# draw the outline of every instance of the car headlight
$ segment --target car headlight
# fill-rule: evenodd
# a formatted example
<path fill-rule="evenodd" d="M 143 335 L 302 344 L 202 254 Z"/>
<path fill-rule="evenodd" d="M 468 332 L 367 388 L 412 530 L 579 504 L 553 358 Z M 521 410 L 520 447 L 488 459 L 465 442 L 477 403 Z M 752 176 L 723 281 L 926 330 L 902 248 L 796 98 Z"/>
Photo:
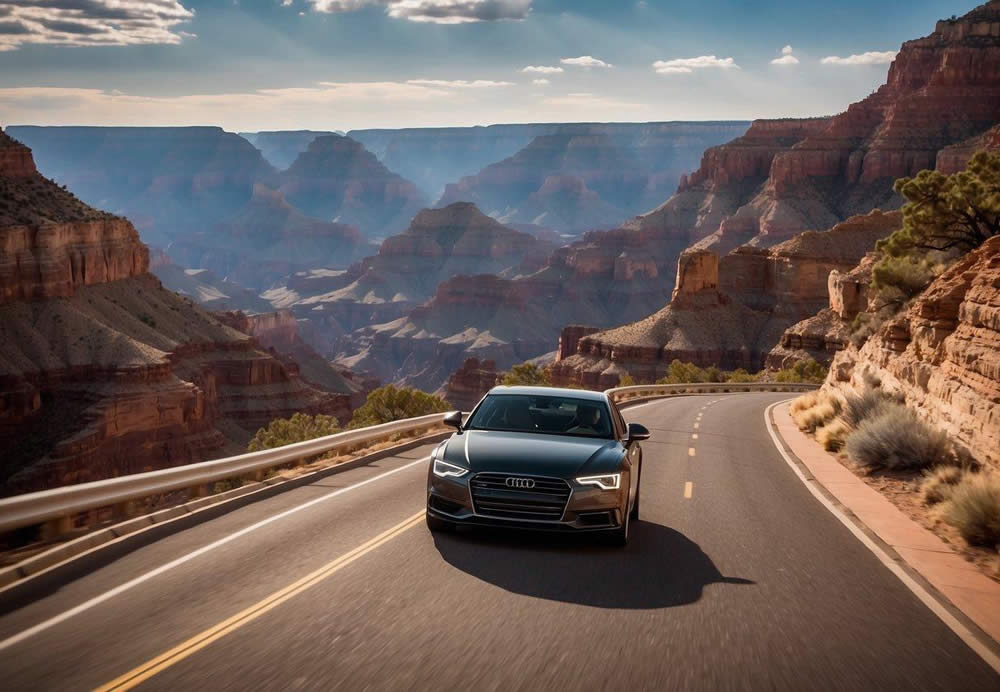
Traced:
<path fill-rule="evenodd" d="M 434 475 L 445 478 L 450 477 L 460 477 L 468 473 L 468 469 L 457 466 L 435 458 L 433 461 L 433 471 Z"/>
<path fill-rule="evenodd" d="M 620 488 L 621 477 L 621 473 L 608 474 L 575 478 L 576 482 L 582 485 L 593 485 L 598 487 L 603 490 L 616 490 Z"/>

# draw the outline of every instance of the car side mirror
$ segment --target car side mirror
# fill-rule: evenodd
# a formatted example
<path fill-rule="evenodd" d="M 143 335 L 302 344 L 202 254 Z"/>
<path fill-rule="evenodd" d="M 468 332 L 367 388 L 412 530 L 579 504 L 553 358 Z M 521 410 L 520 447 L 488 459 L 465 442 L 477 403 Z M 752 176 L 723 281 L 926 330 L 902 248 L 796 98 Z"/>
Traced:
<path fill-rule="evenodd" d="M 627 435 L 626 442 L 634 442 L 649 439 L 651 435 L 648 429 L 643 425 L 636 423 L 629 423 L 627 429 Z"/>
<path fill-rule="evenodd" d="M 444 424 L 455 428 L 458 432 L 462 432 L 462 413 L 459 411 L 453 411 L 444 416 L 443 421 Z"/>

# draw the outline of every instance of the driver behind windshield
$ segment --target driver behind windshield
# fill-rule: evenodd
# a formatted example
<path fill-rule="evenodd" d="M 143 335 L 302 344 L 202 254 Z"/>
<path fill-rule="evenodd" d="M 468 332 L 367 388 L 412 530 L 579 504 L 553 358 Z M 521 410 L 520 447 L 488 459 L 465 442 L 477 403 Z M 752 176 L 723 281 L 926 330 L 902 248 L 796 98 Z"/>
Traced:
<path fill-rule="evenodd" d="M 595 435 L 604 435 L 607 433 L 606 426 L 602 424 L 601 417 L 601 409 L 597 406 L 586 404 L 578 405 L 573 427 L 572 425 L 566 432 L 570 434 Z"/>

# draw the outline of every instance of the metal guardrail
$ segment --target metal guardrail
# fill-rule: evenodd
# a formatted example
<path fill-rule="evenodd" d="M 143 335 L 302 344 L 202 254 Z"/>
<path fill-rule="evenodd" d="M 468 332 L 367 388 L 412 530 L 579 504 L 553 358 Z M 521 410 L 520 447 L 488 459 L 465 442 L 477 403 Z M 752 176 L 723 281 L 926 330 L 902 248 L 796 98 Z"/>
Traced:
<path fill-rule="evenodd" d="M 0 500 L 0 533 L 53 521 L 61 521 L 87 511 L 110 506 L 120 506 L 131 501 L 256 473 L 313 456 L 361 444 L 377 442 L 395 434 L 403 434 L 441 423 L 445 414 L 438 413 L 335 434 L 278 448 L 170 468 L 20 495 Z M 778 391 L 796 392 L 816 389 L 817 385 L 786 383 L 699 383 L 693 384 L 628 386 L 610 389 L 605 392 L 617 402 L 637 398 L 651 398 L 690 393 Z"/>
<path fill-rule="evenodd" d="M 679 394 L 694 393 L 755 392 L 800 392 L 818 389 L 820 385 L 804 383 L 764 383 L 755 382 L 751 383 L 699 383 L 631 386 L 608 389 L 605 393 L 616 402 L 626 401 L 633 398 L 648 397 L 671 396 Z"/>
<path fill-rule="evenodd" d="M 348 431 L 272 449 L 203 462 L 30 493 L 0 500 L 0 533 L 64 518 L 93 509 L 118 505 L 139 499 L 255 473 L 320 454 L 361 444 L 379 441 L 392 435 L 411 432 L 441 423 L 445 413 L 434 414 Z"/>

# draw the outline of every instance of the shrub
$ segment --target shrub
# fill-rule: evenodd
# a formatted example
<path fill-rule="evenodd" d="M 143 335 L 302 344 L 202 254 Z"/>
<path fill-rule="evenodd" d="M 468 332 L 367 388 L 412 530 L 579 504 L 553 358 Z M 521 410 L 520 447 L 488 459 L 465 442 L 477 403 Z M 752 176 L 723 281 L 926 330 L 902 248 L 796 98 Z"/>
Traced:
<path fill-rule="evenodd" d="M 403 387 L 399 388 L 392 385 L 387 385 L 371 392 L 362 406 L 355 411 L 349 425 L 352 429 L 385 423 L 406 418 L 416 417 L 451 410 L 450 406 L 443 399 L 412 388 Z"/>
<path fill-rule="evenodd" d="M 1000 542 L 1000 475 L 994 472 L 966 473 L 962 479 L 953 489 L 943 506 L 943 516 L 946 521 L 957 528 L 962 536 L 970 545 L 997 546 Z"/>
<path fill-rule="evenodd" d="M 549 373 L 546 369 L 534 364 L 528 362 L 513 366 L 509 372 L 505 373 L 502 384 L 509 386 L 525 385 L 530 386 L 551 386 L 551 379 Z"/>
<path fill-rule="evenodd" d="M 882 306 L 889 306 L 895 313 L 907 302 L 927 288 L 941 270 L 929 258 L 910 255 L 896 257 L 886 254 L 873 268 L 872 286 L 876 292 L 878 303 Z"/>
<path fill-rule="evenodd" d="M 810 433 L 815 432 L 819 427 L 823 426 L 829 422 L 835 417 L 837 413 L 834 407 L 830 402 L 825 401 L 813 407 L 799 413 L 795 420 L 799 428 Z"/>
<path fill-rule="evenodd" d="M 923 502 L 928 505 L 936 504 L 948 499 L 957 483 L 961 480 L 963 473 L 961 469 L 955 466 L 943 466 L 938 468 L 925 471 L 920 487 L 920 491 Z"/>
<path fill-rule="evenodd" d="M 784 369 L 777 372 L 774 377 L 776 382 L 793 383 L 810 383 L 821 384 L 825 379 L 829 369 L 811 358 L 796 362 L 791 368 Z"/>
<path fill-rule="evenodd" d="M 635 379 L 629 373 L 625 373 L 625 374 L 619 377 L 618 385 L 616 386 L 621 387 L 634 386 L 636 383 Z"/>
<path fill-rule="evenodd" d="M 834 452 L 840 451 L 843 447 L 850 430 L 846 423 L 840 418 L 836 418 L 817 430 L 816 435 L 816 439 L 827 451 Z"/>
<path fill-rule="evenodd" d="M 683 363 L 675 358 L 671 363 L 667 371 L 667 375 L 656 382 L 656 384 L 678 384 L 697 383 L 708 382 L 708 377 L 706 371 L 695 365 L 690 363 Z"/>
<path fill-rule="evenodd" d="M 845 398 L 843 413 L 844 422 L 852 429 L 856 429 L 867 419 L 879 415 L 887 405 L 894 402 L 882 392 L 869 388 L 859 395 L 849 393 Z"/>
<path fill-rule="evenodd" d="M 865 419 L 846 439 L 846 448 L 851 457 L 870 469 L 886 469 L 894 471 L 923 469 L 949 461 L 951 446 L 948 437 L 944 432 L 931 427 L 919 419 L 915 413 L 898 403 L 884 403 L 876 416 Z"/>
<path fill-rule="evenodd" d="M 739 369 L 726 373 L 726 381 L 734 383 L 746 383 L 758 381 L 758 376 L 750 374 L 744 368 L 739 368 Z"/>
<path fill-rule="evenodd" d="M 248 452 L 254 452 L 279 447 L 336 433 L 342 431 L 339 423 L 335 417 L 320 414 L 313 416 L 296 412 L 290 419 L 274 419 L 268 426 L 259 429 L 251 440 L 247 448 Z"/>
<path fill-rule="evenodd" d="M 816 406 L 819 403 L 820 391 L 811 391 L 793 400 L 790 406 L 790 413 L 794 414 Z"/>

